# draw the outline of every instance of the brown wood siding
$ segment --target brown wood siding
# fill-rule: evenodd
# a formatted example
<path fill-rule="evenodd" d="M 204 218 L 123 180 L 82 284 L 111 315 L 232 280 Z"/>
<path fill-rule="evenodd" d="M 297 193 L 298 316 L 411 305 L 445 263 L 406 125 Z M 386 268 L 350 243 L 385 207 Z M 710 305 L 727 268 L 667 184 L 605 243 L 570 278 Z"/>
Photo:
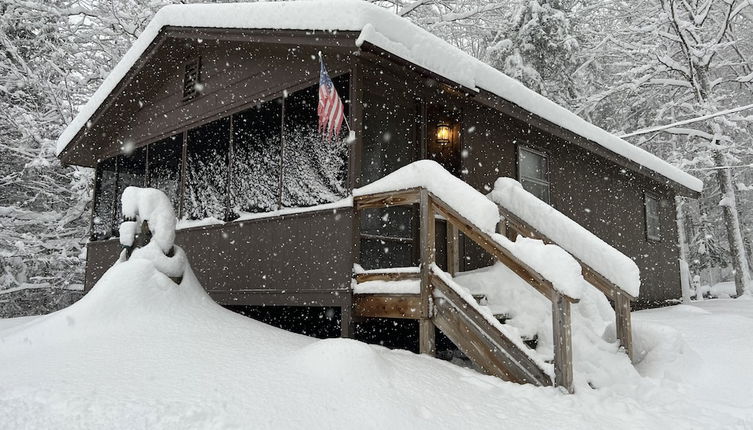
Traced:
<path fill-rule="evenodd" d="M 501 176 L 517 177 L 516 165 L 517 145 L 526 145 L 546 152 L 548 156 L 551 205 L 636 261 L 641 271 L 642 283 L 640 301 L 658 301 L 680 297 L 680 291 L 676 224 L 674 220 L 674 194 L 669 188 L 627 170 L 579 147 L 543 132 L 492 109 L 468 104 L 464 112 L 464 141 L 463 179 L 485 194 L 491 190 L 496 179 Z M 662 241 L 653 242 L 646 239 L 643 208 L 643 194 L 648 191 L 658 194 L 664 203 L 661 209 Z M 481 266 L 486 262 L 476 249 L 466 249 L 466 258 L 470 258 L 470 265 L 466 263 L 465 269 Z"/>
<path fill-rule="evenodd" d="M 211 226 L 179 230 L 175 242 L 183 248 L 198 279 L 213 298 L 221 304 L 232 305 L 303 305 L 338 306 L 349 301 L 353 259 L 351 243 L 353 223 L 353 209 L 347 208 L 294 214 L 277 217 L 235 222 Z M 86 286 L 87 292 L 117 259 L 120 248 L 118 239 L 88 243 Z"/>
<path fill-rule="evenodd" d="M 200 43 L 195 39 L 165 38 L 143 67 L 123 89 L 114 102 L 92 126 L 80 140 L 73 143 L 61 156 L 64 162 L 92 167 L 100 160 L 118 154 L 125 141 L 138 147 L 160 138 L 234 112 L 266 99 L 279 96 L 285 90 L 293 90 L 318 83 L 319 62 L 316 53 L 321 47 L 259 44 L 222 40 L 204 40 Z M 204 87 L 201 95 L 187 101 L 183 99 L 183 83 L 184 65 L 201 57 L 201 82 Z M 349 71 L 350 63 L 349 51 L 343 48 L 330 48 L 322 50 L 331 76 Z"/>

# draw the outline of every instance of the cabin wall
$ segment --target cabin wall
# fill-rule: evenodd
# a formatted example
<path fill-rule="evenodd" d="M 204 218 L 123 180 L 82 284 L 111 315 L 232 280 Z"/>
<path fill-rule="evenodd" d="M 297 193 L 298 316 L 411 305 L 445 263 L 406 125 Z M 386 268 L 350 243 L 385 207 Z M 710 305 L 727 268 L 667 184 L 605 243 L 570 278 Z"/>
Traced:
<path fill-rule="evenodd" d="M 352 241 L 353 211 L 351 207 L 333 209 L 272 217 L 178 230 L 175 243 L 183 248 L 198 279 L 215 301 L 228 305 L 344 306 L 349 305 L 353 255 Z M 121 247 L 117 239 L 88 243 L 86 282 L 87 292 L 112 264 L 117 260 Z"/>
<path fill-rule="evenodd" d="M 575 145 L 554 137 L 499 112 L 482 106 L 467 104 L 464 111 L 463 146 L 466 155 L 463 159 L 463 179 L 482 192 L 490 192 L 496 179 L 501 176 L 517 177 L 517 147 L 522 144 L 544 152 L 548 155 L 551 205 L 633 259 L 641 270 L 642 285 L 639 300 L 645 303 L 679 298 L 681 294 L 675 216 L 674 193 L 666 187 L 624 169 Z M 645 231 L 644 192 L 650 192 L 659 196 L 662 203 L 660 210 L 662 239 L 657 242 L 647 240 Z M 466 269 L 477 267 L 488 261 L 477 250 L 470 248 L 466 250 Z"/>

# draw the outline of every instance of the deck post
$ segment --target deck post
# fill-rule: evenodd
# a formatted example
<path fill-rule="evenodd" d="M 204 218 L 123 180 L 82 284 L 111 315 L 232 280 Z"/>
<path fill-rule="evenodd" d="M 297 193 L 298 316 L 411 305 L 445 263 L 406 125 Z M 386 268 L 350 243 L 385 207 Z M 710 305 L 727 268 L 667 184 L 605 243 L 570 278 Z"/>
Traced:
<path fill-rule="evenodd" d="M 459 246 L 459 232 L 457 227 L 451 222 L 447 220 L 447 270 L 453 277 L 458 273 L 460 269 Z"/>
<path fill-rule="evenodd" d="M 421 318 L 419 321 L 419 339 L 420 353 L 431 355 L 435 355 L 435 328 L 431 319 L 432 315 L 432 295 L 430 279 L 431 266 L 435 261 L 435 222 L 434 211 L 428 191 L 423 187 L 420 192 L 419 200 L 420 222 L 419 230 L 420 238 L 420 280 Z"/>
<path fill-rule="evenodd" d="M 353 338 L 353 307 L 352 294 L 351 297 L 344 302 L 341 307 L 341 337 L 346 338 Z"/>
<path fill-rule="evenodd" d="M 573 381 L 572 350 L 571 305 L 564 295 L 556 291 L 552 298 L 552 322 L 553 326 L 554 360 L 555 385 L 562 387 L 569 393 L 574 393 Z"/>
<path fill-rule="evenodd" d="M 614 304 L 615 308 L 616 326 L 616 334 L 621 346 L 625 349 L 625 351 L 632 362 L 634 358 L 632 342 L 631 306 L 630 299 L 623 294 L 618 294 Z"/>

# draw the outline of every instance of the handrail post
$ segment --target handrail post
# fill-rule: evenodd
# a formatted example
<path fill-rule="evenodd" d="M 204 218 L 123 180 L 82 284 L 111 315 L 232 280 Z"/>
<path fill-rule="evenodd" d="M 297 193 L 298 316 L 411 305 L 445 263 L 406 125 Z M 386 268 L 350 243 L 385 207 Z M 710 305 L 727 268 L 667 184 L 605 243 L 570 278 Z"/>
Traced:
<path fill-rule="evenodd" d="M 435 222 L 434 211 L 428 191 L 423 187 L 420 191 L 419 201 L 420 221 L 420 266 L 420 280 L 421 318 L 419 321 L 419 339 L 420 353 L 431 355 L 435 355 L 435 328 L 431 319 L 432 315 L 432 294 L 430 280 L 431 265 L 435 263 Z"/>
<path fill-rule="evenodd" d="M 632 340 L 631 307 L 631 303 L 629 298 L 623 294 L 618 294 L 614 303 L 616 323 L 616 334 L 621 346 L 625 349 L 625 351 L 632 362 L 634 358 Z"/>
<path fill-rule="evenodd" d="M 570 302 L 561 293 L 557 292 L 552 296 L 552 313 L 554 356 L 555 385 L 565 388 L 569 394 L 574 392 L 573 379 L 572 348 L 572 338 L 571 309 Z"/>
<path fill-rule="evenodd" d="M 459 232 L 457 226 L 449 220 L 447 220 L 447 228 L 446 232 L 447 240 L 447 270 L 453 277 L 460 271 L 459 246 Z"/>

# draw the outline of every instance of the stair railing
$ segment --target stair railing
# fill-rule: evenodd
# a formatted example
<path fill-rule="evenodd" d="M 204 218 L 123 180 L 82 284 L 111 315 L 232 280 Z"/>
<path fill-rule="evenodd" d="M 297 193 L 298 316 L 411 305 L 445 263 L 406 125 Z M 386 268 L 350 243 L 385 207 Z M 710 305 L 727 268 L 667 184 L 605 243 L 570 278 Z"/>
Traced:
<path fill-rule="evenodd" d="M 440 215 L 448 222 L 448 240 L 449 272 L 454 275 L 458 269 L 458 237 L 460 232 L 514 272 L 545 297 L 551 301 L 554 348 L 554 384 L 563 387 L 569 392 L 573 391 L 571 304 L 579 301 L 559 291 L 542 275 L 522 261 L 501 245 L 488 233 L 477 226 L 441 199 L 425 188 L 412 188 L 404 190 L 384 192 L 358 196 L 354 197 L 354 207 L 356 211 L 367 209 L 419 204 L 420 216 L 419 220 L 420 254 L 420 298 L 419 341 L 421 353 L 433 355 L 435 351 L 435 329 L 432 318 L 433 277 L 431 267 L 435 263 L 436 251 L 435 234 L 436 216 Z"/>
<path fill-rule="evenodd" d="M 608 298 L 615 312 L 615 318 L 616 336 L 625 351 L 632 361 L 634 357 L 632 341 L 631 316 L 631 304 L 636 298 L 629 294 L 584 262 L 573 255 L 574 259 L 580 264 L 583 278 Z M 504 207 L 498 203 L 499 212 L 502 219 L 500 231 L 509 239 L 514 241 L 518 235 L 561 246 Z"/>

